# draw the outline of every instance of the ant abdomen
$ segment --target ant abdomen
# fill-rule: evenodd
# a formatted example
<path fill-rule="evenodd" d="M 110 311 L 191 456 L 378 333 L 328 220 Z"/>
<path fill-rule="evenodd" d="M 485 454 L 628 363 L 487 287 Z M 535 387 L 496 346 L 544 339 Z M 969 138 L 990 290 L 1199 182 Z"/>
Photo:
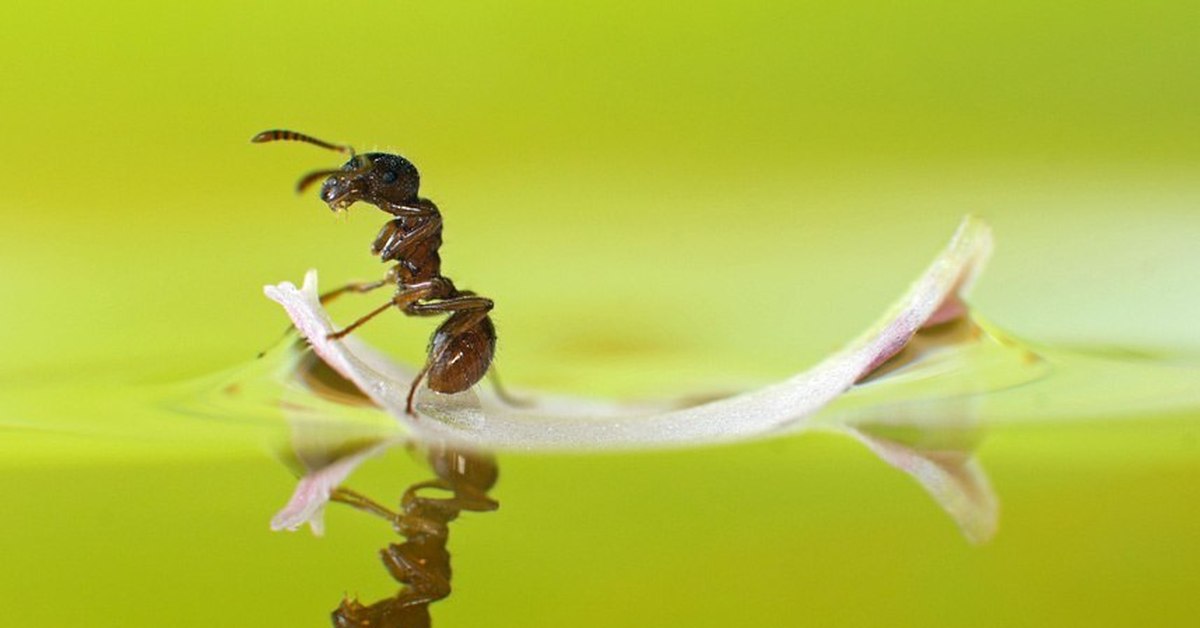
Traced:
<path fill-rule="evenodd" d="M 491 319 L 485 315 L 481 317 L 475 311 L 461 311 L 453 313 L 435 332 L 430 344 L 431 361 L 427 375 L 428 388 L 441 393 L 456 393 L 466 390 L 481 380 L 486 374 L 493 358 L 497 335 Z M 471 318 L 479 319 L 472 323 Z"/>

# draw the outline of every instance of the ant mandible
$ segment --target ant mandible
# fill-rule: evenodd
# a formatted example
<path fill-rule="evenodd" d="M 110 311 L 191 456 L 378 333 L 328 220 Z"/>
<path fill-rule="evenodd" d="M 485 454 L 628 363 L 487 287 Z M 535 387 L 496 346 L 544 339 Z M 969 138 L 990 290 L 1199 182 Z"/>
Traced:
<path fill-rule="evenodd" d="M 297 184 L 297 193 L 302 192 L 318 180 L 324 179 L 319 196 L 334 212 L 344 211 L 357 200 L 373 205 L 395 217 L 385 224 L 372 245 L 372 253 L 385 262 L 396 262 L 384 278 L 378 281 L 352 283 L 320 295 L 322 305 L 348 292 L 366 293 L 391 283 L 396 284 L 396 293 L 388 302 L 366 314 L 342 330 L 328 335 L 330 339 L 342 338 L 385 310 L 395 307 L 410 316 L 450 315 L 432 335 L 425 364 L 413 381 L 408 394 L 406 412 L 414 417 L 413 400 L 420 382 L 425 379 L 433 391 L 450 394 L 467 390 L 487 374 L 494 355 L 497 336 L 489 315 L 494 302 L 469 291 L 458 290 L 449 278 L 442 275 L 438 250 L 441 244 L 442 217 L 432 200 L 418 196 L 419 172 L 412 163 L 399 155 L 372 152 L 358 155 L 351 146 L 334 144 L 294 131 L 275 129 L 261 132 L 252 138 L 251 142 L 298 141 L 351 155 L 341 168 L 314 171 L 302 177 Z"/>

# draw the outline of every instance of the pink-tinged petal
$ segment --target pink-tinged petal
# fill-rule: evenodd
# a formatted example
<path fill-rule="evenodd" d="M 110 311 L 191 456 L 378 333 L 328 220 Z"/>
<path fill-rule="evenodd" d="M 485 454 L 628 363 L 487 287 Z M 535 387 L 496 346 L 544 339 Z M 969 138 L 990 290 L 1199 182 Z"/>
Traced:
<path fill-rule="evenodd" d="M 913 477 L 954 520 L 968 540 L 974 543 L 982 543 L 990 540 L 997 528 L 999 507 L 998 500 L 987 477 L 975 457 L 965 452 L 953 450 L 939 451 L 925 451 L 886 439 L 874 436 L 854 428 L 844 428 L 846 433 L 858 439 L 885 462 Z"/>
<path fill-rule="evenodd" d="M 947 247 L 892 308 L 864 334 L 816 366 L 789 379 L 749 392 L 687 408 L 676 403 L 636 404 L 543 395 L 530 408 L 511 408 L 483 386 L 454 396 L 421 391 L 417 397 L 418 420 L 405 414 L 406 398 L 414 369 L 398 364 L 353 338 L 337 341 L 326 338 L 336 328 L 319 303 L 315 270 L 307 272 L 302 289 L 287 282 L 264 288 L 266 295 L 282 305 L 316 354 L 381 407 L 388 411 L 412 438 L 484 449 L 533 450 L 602 450 L 695 445 L 757 438 L 818 427 L 809 420 L 817 411 L 855 385 L 905 347 L 919 330 L 967 315 L 963 294 L 976 278 L 991 251 L 990 229 L 978 219 L 968 217 L 964 220 Z M 995 498 L 978 465 L 964 453 L 923 452 L 840 425 L 884 460 L 916 478 L 959 524 L 970 539 L 985 540 L 995 528 Z M 332 490 L 369 454 L 365 452 L 338 461 L 305 477 L 288 507 L 272 522 L 275 529 L 319 521 L 320 511 Z"/>
<path fill-rule="evenodd" d="M 367 460 L 378 455 L 397 443 L 393 441 L 382 441 L 340 458 L 329 464 L 306 474 L 299 482 L 286 506 L 271 519 L 271 529 L 277 531 L 285 529 L 294 530 L 308 522 L 313 533 L 318 536 L 323 534 L 323 511 L 332 491 L 340 485 L 357 467 Z"/>
<path fill-rule="evenodd" d="M 418 395 L 419 421 L 405 414 L 405 403 L 413 370 L 395 363 L 352 338 L 340 341 L 325 338 L 336 328 L 319 303 L 315 271 L 308 272 L 302 290 L 289 283 L 265 287 L 265 293 L 284 307 L 317 354 L 393 416 L 417 439 L 440 439 L 476 448 L 536 450 L 642 448 L 734 441 L 804 428 L 809 417 L 901 350 L 921 327 L 963 313 L 959 293 L 971 284 L 991 249 L 990 231 L 980 220 L 969 218 L 964 221 L 946 249 L 891 310 L 867 332 L 839 352 L 814 367 L 787 380 L 757 390 L 687 408 L 670 403 L 657 406 L 545 396 L 530 408 L 516 408 L 505 405 L 483 386 L 454 396 L 421 391 Z"/>

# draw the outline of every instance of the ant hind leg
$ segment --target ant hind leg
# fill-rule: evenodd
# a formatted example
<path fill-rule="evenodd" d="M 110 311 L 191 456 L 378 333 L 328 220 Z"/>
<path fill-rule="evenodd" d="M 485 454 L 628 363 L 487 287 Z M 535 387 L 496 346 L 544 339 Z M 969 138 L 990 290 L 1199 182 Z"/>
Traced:
<path fill-rule="evenodd" d="M 488 376 L 497 398 L 507 405 L 517 408 L 525 408 L 534 405 L 532 399 L 525 397 L 515 396 L 506 389 L 502 384 L 496 367 L 492 366 L 488 371 Z"/>
<path fill-rule="evenodd" d="M 415 418 L 418 416 L 413 407 L 415 394 L 422 380 L 428 372 L 430 365 L 428 360 L 426 364 L 414 378 L 407 396 L 406 407 L 406 413 L 411 417 Z"/>

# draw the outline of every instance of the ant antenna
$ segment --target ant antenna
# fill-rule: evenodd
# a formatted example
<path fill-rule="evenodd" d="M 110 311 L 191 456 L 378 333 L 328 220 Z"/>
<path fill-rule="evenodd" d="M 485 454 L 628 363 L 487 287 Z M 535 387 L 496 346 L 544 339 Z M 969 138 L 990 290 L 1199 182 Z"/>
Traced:
<path fill-rule="evenodd" d="M 298 141 L 307 143 L 338 152 L 347 153 L 354 157 L 356 153 L 352 146 L 346 145 L 333 144 L 302 133 L 284 129 L 271 129 L 259 133 L 250 140 L 254 143 L 262 143 L 276 141 Z"/>
<path fill-rule="evenodd" d="M 370 168 L 358 156 L 353 146 L 336 144 L 324 141 L 309 135 L 286 129 L 271 129 L 259 133 L 251 139 L 251 143 L 263 143 L 277 141 L 298 141 L 318 146 L 333 151 L 350 154 L 352 161 L 358 166 L 351 172 L 340 169 L 318 170 L 307 174 L 300 179 L 297 184 L 297 193 L 301 193 L 315 182 L 325 177 L 337 174 L 343 174 L 354 175 L 361 174 Z"/>

